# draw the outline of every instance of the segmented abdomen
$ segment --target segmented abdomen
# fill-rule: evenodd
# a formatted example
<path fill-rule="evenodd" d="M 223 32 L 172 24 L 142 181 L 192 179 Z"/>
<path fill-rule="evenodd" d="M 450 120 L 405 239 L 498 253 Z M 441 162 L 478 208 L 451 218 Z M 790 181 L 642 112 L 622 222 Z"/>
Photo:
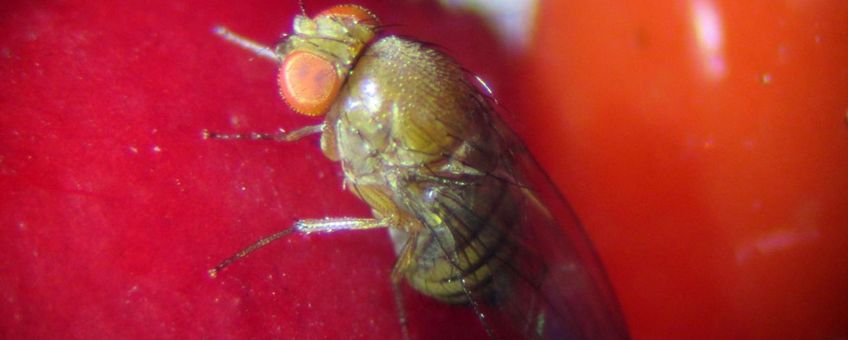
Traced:
<path fill-rule="evenodd" d="M 413 210 L 426 227 L 418 233 L 414 264 L 405 275 L 411 285 L 423 293 L 443 301 L 454 303 L 466 302 L 470 296 L 485 296 L 495 284 L 503 285 L 502 275 L 508 270 L 514 249 L 513 233 L 518 232 L 521 206 L 513 186 L 492 176 L 482 175 L 469 183 L 433 186 L 426 189 L 423 200 L 414 204 Z"/>

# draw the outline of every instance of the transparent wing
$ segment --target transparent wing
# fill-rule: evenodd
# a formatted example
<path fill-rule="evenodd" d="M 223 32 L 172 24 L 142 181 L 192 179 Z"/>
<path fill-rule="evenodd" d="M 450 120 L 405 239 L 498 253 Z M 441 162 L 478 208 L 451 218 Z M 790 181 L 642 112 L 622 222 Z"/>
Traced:
<path fill-rule="evenodd" d="M 628 337 L 627 329 L 617 301 L 602 265 L 578 218 L 564 197 L 557 189 L 520 141 L 496 116 L 492 122 L 507 149 L 508 156 L 514 166 L 511 170 L 517 184 L 512 187 L 516 195 L 521 195 L 522 208 L 519 231 L 515 235 L 518 250 L 515 254 L 513 272 L 502 273 L 507 277 L 500 282 L 507 282 L 498 289 L 504 291 L 502 311 L 521 324 L 530 324 L 533 328 L 524 328 L 522 332 L 533 337 L 556 339 L 619 339 Z"/>
<path fill-rule="evenodd" d="M 448 301 L 457 301 L 466 297 L 481 314 L 480 318 L 494 335 L 500 338 L 513 338 L 518 335 L 528 338 L 563 339 L 619 339 L 628 337 L 626 326 L 601 264 L 576 215 L 520 141 L 492 112 L 481 117 L 480 123 L 487 126 L 488 136 L 468 143 L 481 155 L 496 158 L 497 162 L 468 156 L 475 152 L 465 152 L 451 160 L 460 165 L 444 166 L 438 170 L 422 168 L 401 187 L 416 190 L 402 190 L 403 202 L 425 226 L 425 232 L 420 236 L 419 244 L 430 244 L 420 252 L 441 252 L 441 258 L 451 266 L 449 274 L 433 276 L 424 286 L 436 291 L 441 284 L 452 296 L 436 297 Z M 448 287 L 457 284 L 462 285 L 462 292 Z"/>

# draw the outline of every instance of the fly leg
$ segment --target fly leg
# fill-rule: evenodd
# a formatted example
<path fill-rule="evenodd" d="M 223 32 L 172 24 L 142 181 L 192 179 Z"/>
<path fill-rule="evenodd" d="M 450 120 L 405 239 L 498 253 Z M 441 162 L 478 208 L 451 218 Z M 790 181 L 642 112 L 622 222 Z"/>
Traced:
<path fill-rule="evenodd" d="M 242 134 L 227 134 L 212 132 L 204 130 L 202 134 L 204 139 L 223 139 L 227 140 L 236 139 L 265 140 L 284 141 L 288 142 L 297 140 L 309 135 L 322 132 L 323 124 L 308 126 L 289 132 L 281 129 L 275 133 L 258 133 L 254 132 Z M 225 40 L 254 53 L 258 56 L 271 60 L 277 63 L 281 63 L 284 56 L 278 53 L 270 47 L 259 43 L 231 31 L 225 27 L 221 26 L 216 26 L 212 31 Z"/>
<path fill-rule="evenodd" d="M 271 47 L 263 45 L 233 32 L 222 26 L 216 26 L 213 30 L 213 32 L 225 40 L 254 53 L 258 56 L 269 59 L 277 63 L 281 62 L 284 57 L 277 53 Z"/>
<path fill-rule="evenodd" d="M 322 219 L 307 219 L 296 222 L 294 228 L 303 233 L 308 234 L 318 232 L 331 232 L 343 230 L 361 230 L 379 228 L 387 226 L 387 222 L 381 219 L 367 218 L 324 218 Z"/>
<path fill-rule="evenodd" d="M 207 139 L 234 140 L 271 140 L 281 142 L 289 142 L 296 141 L 310 135 L 323 132 L 324 124 L 318 124 L 303 127 L 293 131 L 288 132 L 282 129 L 274 133 L 260 133 L 254 132 L 238 134 L 240 133 L 229 134 L 213 132 L 204 129 L 202 132 L 202 138 Z"/>
<path fill-rule="evenodd" d="M 274 241 L 294 233 L 298 233 L 307 234 L 319 232 L 330 232 L 342 230 L 360 230 L 384 227 L 387 225 L 384 220 L 369 218 L 325 218 L 323 219 L 308 219 L 298 221 L 291 227 L 259 240 L 253 244 L 230 257 L 208 271 L 209 276 L 215 278 L 218 273 L 226 267 L 238 260 Z"/>
<path fill-rule="evenodd" d="M 404 278 L 404 274 L 410 267 L 414 261 L 414 253 L 416 248 L 417 240 L 416 235 L 412 234 L 408 238 L 401 251 L 397 261 L 395 264 L 391 274 L 391 279 L 395 302 L 399 320 L 401 326 L 402 338 L 405 340 L 410 340 L 407 321 L 401 288 L 401 283 Z"/>

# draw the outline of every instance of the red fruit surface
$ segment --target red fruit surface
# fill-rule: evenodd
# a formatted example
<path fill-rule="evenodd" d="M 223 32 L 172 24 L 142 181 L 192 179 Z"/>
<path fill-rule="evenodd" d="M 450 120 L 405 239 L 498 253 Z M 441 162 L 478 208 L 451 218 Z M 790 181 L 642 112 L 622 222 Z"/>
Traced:
<path fill-rule="evenodd" d="M 65 2 L 8 2 L 0 5 L 0 234 L 5 260 L 0 268 L 0 338 L 400 338 L 388 276 L 395 257 L 384 231 L 290 237 L 266 247 L 210 279 L 205 271 L 251 242 L 289 226 L 296 219 L 329 216 L 368 216 L 368 207 L 341 188 L 340 168 L 322 156 L 316 138 L 290 144 L 202 140 L 200 130 L 236 132 L 290 129 L 317 122 L 293 113 L 277 95 L 275 66 L 213 36 L 211 27 L 219 25 L 272 45 L 299 11 L 297 1 L 237 1 L 192 2 L 151 0 L 145 3 Z M 533 44 L 525 58 L 507 52 L 478 19 L 423 2 L 361 1 L 397 33 L 436 43 L 489 82 L 515 119 L 519 131 L 573 205 L 603 259 L 634 338 L 831 338 L 848 336 L 848 134 L 848 5 L 839 1 L 742 2 L 684 1 L 552 1 L 542 3 Z M 407 289 L 405 293 L 412 338 L 481 338 L 485 335 L 469 309 L 440 304 Z M 307 10 L 314 14 L 338 1 L 306 1 Z"/>
<path fill-rule="evenodd" d="M 215 279 L 207 277 L 207 270 L 255 240 L 290 226 L 298 218 L 369 216 L 366 205 L 342 190 L 340 167 L 322 157 L 317 137 L 294 143 L 208 141 L 200 138 L 202 129 L 223 132 L 274 131 L 278 128 L 292 129 L 318 121 L 294 114 L 277 95 L 276 66 L 214 36 L 211 29 L 219 24 L 264 43 L 274 44 L 300 11 L 296 1 L 228 1 L 206 2 L 160 1 L 117 3 L 92 1 L 75 3 L 30 2 L 4 3 L 0 20 L 0 113 L 0 246 L 5 254 L 0 276 L 0 338 L 349 338 L 400 337 L 400 331 L 389 279 L 395 255 L 384 230 L 325 235 L 295 236 L 278 242 L 229 267 Z M 446 13 L 434 4 L 364 3 L 387 24 L 402 24 L 391 31 L 437 42 L 480 72 L 496 73 L 497 44 L 482 24 L 471 15 Z M 463 338 L 483 335 L 476 318 L 466 308 L 443 305 L 406 290 L 411 333 L 418 338 Z M 335 3 L 328 1 L 307 1 L 307 9 L 314 14 Z"/>
<path fill-rule="evenodd" d="M 694 1 L 544 1 L 534 47 L 517 82 L 522 84 L 524 103 L 512 109 L 525 115 L 527 143 L 575 207 L 603 259 L 634 338 L 729 339 L 788 339 L 839 338 L 848 335 L 848 60 L 848 4 L 844 1 Z"/>

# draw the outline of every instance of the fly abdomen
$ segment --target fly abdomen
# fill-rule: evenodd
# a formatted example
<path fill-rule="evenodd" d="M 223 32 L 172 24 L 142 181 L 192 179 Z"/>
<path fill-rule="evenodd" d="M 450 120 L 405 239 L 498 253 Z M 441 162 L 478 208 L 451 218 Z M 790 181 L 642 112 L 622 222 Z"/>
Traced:
<path fill-rule="evenodd" d="M 414 265 L 406 272 L 407 279 L 416 290 L 440 300 L 452 303 L 463 303 L 468 301 L 469 296 L 486 296 L 493 281 L 509 264 L 514 247 L 512 235 L 520 223 L 517 219 L 519 209 L 514 192 L 509 185 L 492 177 L 481 176 L 478 182 L 459 186 L 439 185 L 430 188 L 426 199 L 416 212 L 426 226 L 417 235 Z"/>

